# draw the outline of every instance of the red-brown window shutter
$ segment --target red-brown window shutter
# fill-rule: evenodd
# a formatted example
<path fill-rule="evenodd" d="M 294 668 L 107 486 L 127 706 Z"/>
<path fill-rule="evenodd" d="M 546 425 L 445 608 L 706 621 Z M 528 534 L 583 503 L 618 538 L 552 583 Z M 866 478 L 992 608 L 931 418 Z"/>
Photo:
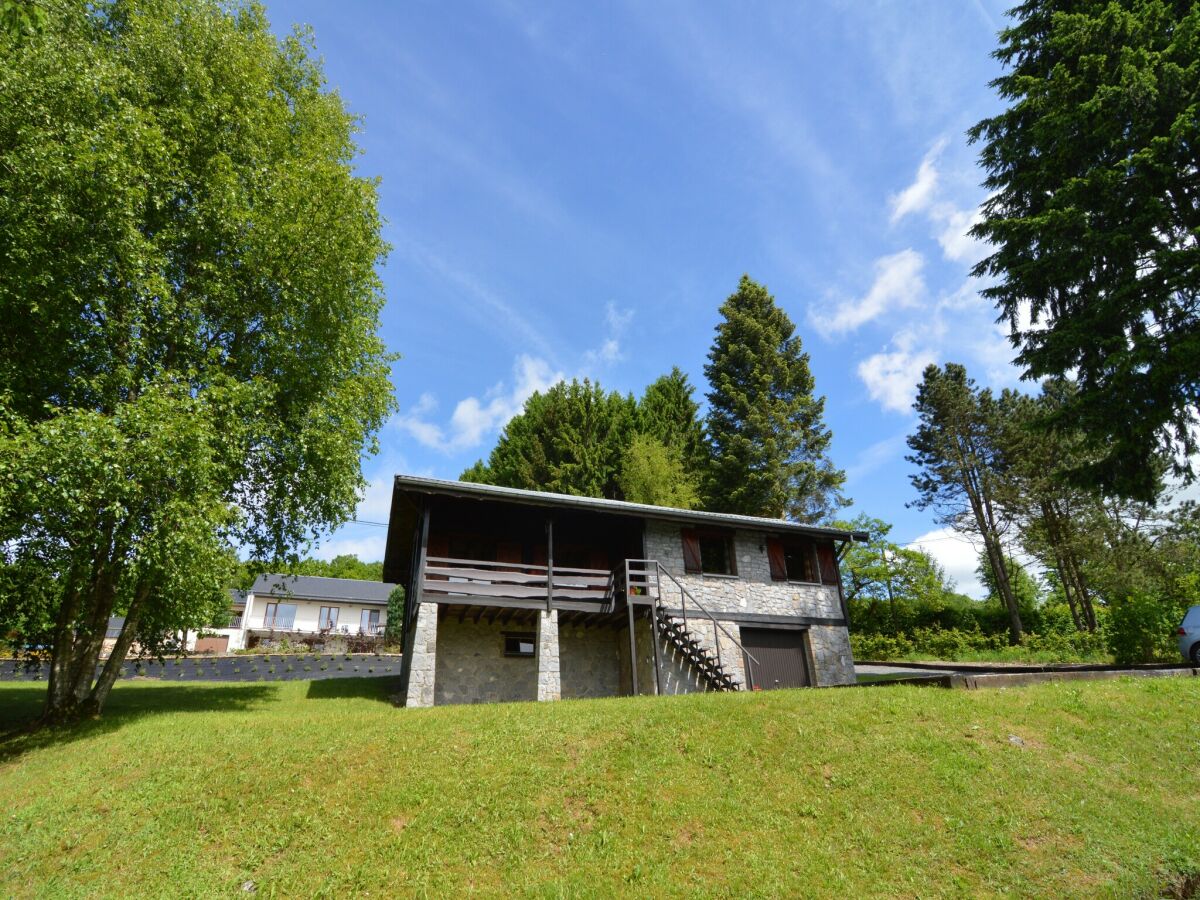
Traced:
<path fill-rule="evenodd" d="M 783 542 L 776 538 L 767 538 L 766 543 L 771 579 L 777 581 L 787 581 L 787 567 Z"/>
<path fill-rule="evenodd" d="M 839 585 L 839 572 L 835 555 L 832 544 L 822 542 L 818 547 L 818 556 L 820 563 L 821 579 L 824 584 L 831 585 Z"/>
<path fill-rule="evenodd" d="M 688 529 L 681 530 L 685 573 L 700 573 L 702 570 L 699 537 L 695 531 Z"/>

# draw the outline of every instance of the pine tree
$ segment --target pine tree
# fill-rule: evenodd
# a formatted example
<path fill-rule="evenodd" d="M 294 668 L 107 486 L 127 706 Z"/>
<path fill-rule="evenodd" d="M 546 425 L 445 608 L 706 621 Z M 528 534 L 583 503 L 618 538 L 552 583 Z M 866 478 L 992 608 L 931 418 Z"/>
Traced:
<path fill-rule="evenodd" d="M 615 499 L 622 497 L 618 481 L 624 455 L 632 439 L 636 405 L 632 396 L 607 391 L 586 379 L 558 383 L 543 393 L 532 394 L 521 413 L 508 423 L 485 465 L 477 462 L 460 476 L 461 480 L 534 490 Z"/>
<path fill-rule="evenodd" d="M 659 378 L 648 386 L 638 402 L 635 427 L 639 433 L 655 440 L 676 456 L 689 476 L 699 480 L 707 470 L 710 454 L 698 405 L 693 398 L 694 389 L 685 373 L 675 366 L 670 373 Z"/>
<path fill-rule="evenodd" d="M 773 517 L 785 517 L 808 522 L 825 519 L 848 502 L 840 492 L 846 476 L 832 465 L 826 454 L 832 435 L 823 423 L 824 397 L 813 397 L 814 379 L 793 324 L 764 287 L 743 275 L 737 291 L 724 302 L 705 373 L 710 386 L 707 425 L 713 456 L 706 488 L 708 508 L 718 511 Z"/>
<path fill-rule="evenodd" d="M 1019 644 L 1023 630 L 1019 606 L 1012 587 L 1004 542 L 1013 523 L 998 499 L 1003 489 L 1005 463 L 999 446 L 1001 422 L 1010 411 L 1003 408 L 987 390 L 978 390 L 962 365 L 947 363 L 944 370 L 933 364 L 925 369 L 914 407 L 920 418 L 917 431 L 906 440 L 913 454 L 905 458 L 919 469 L 910 479 L 918 492 L 917 509 L 935 508 L 940 522 L 958 530 L 975 534 L 982 540 L 997 595 L 1001 598 L 1009 616 L 1010 643 Z"/>

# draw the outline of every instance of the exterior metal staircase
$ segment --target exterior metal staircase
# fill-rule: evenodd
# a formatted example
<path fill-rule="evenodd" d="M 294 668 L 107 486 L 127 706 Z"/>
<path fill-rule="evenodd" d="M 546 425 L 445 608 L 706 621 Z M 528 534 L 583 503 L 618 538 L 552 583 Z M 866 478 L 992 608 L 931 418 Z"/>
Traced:
<path fill-rule="evenodd" d="M 644 597 L 649 607 L 651 629 L 655 639 L 656 665 L 662 666 L 657 657 L 660 640 L 666 639 L 704 679 L 710 689 L 722 691 L 744 690 L 745 686 L 722 658 L 720 635 L 724 634 L 741 653 L 746 667 L 747 684 L 756 684 L 753 674 L 758 662 L 728 630 L 712 616 L 674 575 L 656 560 L 642 560 L 626 559 L 625 564 L 625 589 L 630 603 Z M 693 610 L 691 617 L 693 622 L 698 619 L 697 613 L 711 622 L 713 627 L 713 649 L 707 647 L 689 625 L 689 603 Z M 664 586 L 679 593 L 678 615 L 670 611 L 664 600 Z"/>

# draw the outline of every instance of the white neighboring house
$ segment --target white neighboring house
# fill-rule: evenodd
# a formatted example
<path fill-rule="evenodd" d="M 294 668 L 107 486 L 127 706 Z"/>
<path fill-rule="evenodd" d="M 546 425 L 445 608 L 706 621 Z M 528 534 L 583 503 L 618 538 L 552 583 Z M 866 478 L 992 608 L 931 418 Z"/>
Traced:
<path fill-rule="evenodd" d="M 383 634 L 387 619 L 388 598 L 395 585 L 388 583 L 324 577 L 262 574 L 246 592 L 231 591 L 231 613 L 228 627 L 206 629 L 202 638 L 190 636 L 187 649 L 198 652 L 221 652 L 242 649 L 266 640 L 310 638 L 322 635 L 352 637 L 377 637 Z"/>

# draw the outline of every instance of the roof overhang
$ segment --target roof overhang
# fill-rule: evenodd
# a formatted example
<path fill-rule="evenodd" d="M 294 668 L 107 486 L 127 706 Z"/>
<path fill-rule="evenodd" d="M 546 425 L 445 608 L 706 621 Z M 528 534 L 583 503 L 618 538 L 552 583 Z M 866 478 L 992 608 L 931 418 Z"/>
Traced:
<path fill-rule="evenodd" d="M 424 494 L 503 502 L 562 509 L 574 509 L 700 526 L 720 526 L 779 533 L 785 532 L 830 538 L 837 541 L 868 541 L 869 533 L 809 525 L 788 520 L 692 510 L 686 510 L 598 498 L 586 497 L 397 474 L 394 483 L 394 493 Z"/>

